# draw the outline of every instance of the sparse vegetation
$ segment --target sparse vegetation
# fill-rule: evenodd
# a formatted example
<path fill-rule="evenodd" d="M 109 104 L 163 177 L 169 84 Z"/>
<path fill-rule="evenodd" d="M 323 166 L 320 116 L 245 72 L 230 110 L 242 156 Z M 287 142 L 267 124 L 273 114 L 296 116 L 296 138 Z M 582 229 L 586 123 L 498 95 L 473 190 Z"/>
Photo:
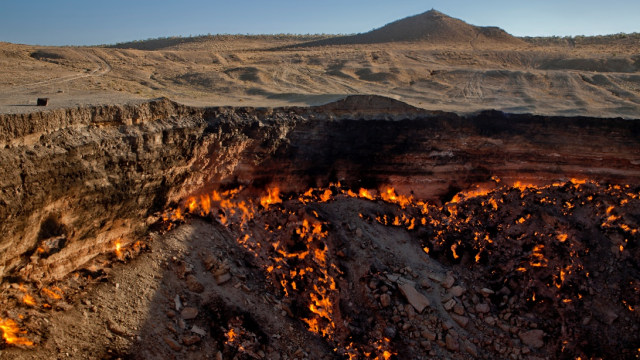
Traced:
<path fill-rule="evenodd" d="M 293 34 L 281 33 L 279 34 L 218 34 L 212 35 L 210 34 L 185 37 L 177 36 L 150 38 L 143 40 L 137 40 L 109 45 L 101 45 L 102 47 L 109 48 L 134 49 L 143 50 L 158 50 L 189 43 L 220 42 L 248 41 L 281 42 L 303 42 L 321 40 L 341 35 L 321 34 Z"/>
<path fill-rule="evenodd" d="M 608 35 L 586 36 L 585 35 L 569 36 L 559 37 L 561 36 L 535 37 L 521 37 L 521 39 L 531 44 L 538 45 L 572 45 L 576 46 L 583 45 L 613 45 L 617 44 L 621 45 L 626 44 L 640 44 L 640 33 L 635 32 L 633 33 L 621 33 Z"/>

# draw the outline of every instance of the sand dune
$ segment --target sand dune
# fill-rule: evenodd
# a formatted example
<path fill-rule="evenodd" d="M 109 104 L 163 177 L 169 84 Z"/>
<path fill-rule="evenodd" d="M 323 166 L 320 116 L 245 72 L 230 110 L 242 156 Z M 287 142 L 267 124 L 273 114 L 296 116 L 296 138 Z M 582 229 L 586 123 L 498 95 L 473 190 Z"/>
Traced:
<path fill-rule="evenodd" d="M 475 27 L 435 11 L 403 19 L 367 33 L 350 37 L 333 37 L 312 43 L 320 38 L 311 36 L 205 36 L 183 41 L 161 41 L 139 42 L 107 47 L 44 47 L 0 43 L 0 112 L 33 112 L 36 97 L 49 96 L 53 107 L 89 103 L 111 103 L 129 100 L 165 96 L 190 105 L 243 105 L 266 106 L 320 104 L 352 94 L 372 94 L 388 96 L 422 108 L 466 113 L 486 109 L 554 115 L 577 115 L 640 118 L 640 44 L 633 35 L 574 39 L 518 39 L 499 29 Z M 347 40 L 353 43 L 339 45 Z"/>

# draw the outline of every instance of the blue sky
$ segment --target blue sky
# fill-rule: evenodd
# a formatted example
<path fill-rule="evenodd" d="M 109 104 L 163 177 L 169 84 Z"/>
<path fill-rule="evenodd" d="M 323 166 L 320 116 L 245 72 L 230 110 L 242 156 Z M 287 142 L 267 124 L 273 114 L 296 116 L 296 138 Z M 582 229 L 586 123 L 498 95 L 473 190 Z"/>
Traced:
<path fill-rule="evenodd" d="M 439 0 L 435 1 L 403 0 L 388 1 L 372 0 L 233 0 L 221 1 L 187 0 L 178 1 L 140 0 L 0 0 L 0 41 L 28 44 L 51 45 L 84 45 L 105 44 L 159 37 L 226 33 L 230 34 L 287 33 L 353 33 L 364 32 L 401 18 L 423 12 L 433 8 L 474 25 L 498 26 L 517 36 L 556 35 L 585 35 L 640 32 L 640 0 L 567 0 L 540 0 L 518 1 L 492 0 Z"/>

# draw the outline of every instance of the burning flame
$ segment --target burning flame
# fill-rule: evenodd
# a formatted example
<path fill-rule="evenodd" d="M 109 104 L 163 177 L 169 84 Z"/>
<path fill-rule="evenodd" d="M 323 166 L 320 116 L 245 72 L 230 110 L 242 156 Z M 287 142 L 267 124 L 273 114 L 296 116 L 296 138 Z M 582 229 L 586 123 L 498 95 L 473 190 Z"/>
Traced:
<path fill-rule="evenodd" d="M 282 202 L 281 198 L 280 197 L 280 191 L 278 187 L 273 187 L 275 188 L 271 188 L 267 189 L 268 193 L 268 195 L 261 197 L 260 202 L 260 203 L 265 209 L 269 207 L 269 205 L 280 203 Z"/>
<path fill-rule="evenodd" d="M 375 200 L 375 198 L 371 195 L 367 189 L 361 188 L 358 195 L 359 197 L 364 198 L 370 200 Z"/>
<path fill-rule="evenodd" d="M 22 302 L 27 305 L 31 306 L 35 306 L 36 304 L 36 302 L 34 298 L 28 292 L 28 291 L 23 284 L 20 284 L 19 286 L 19 290 L 24 293 L 23 297 L 22 298 Z"/>
<path fill-rule="evenodd" d="M 326 202 L 330 200 L 333 194 L 331 190 L 330 189 L 326 189 L 323 194 L 320 195 L 320 198 L 321 202 Z"/>
<path fill-rule="evenodd" d="M 22 299 L 23 303 L 30 306 L 35 306 L 36 304 L 36 302 L 34 298 L 29 294 L 25 294 Z"/>
<path fill-rule="evenodd" d="M 536 244 L 538 245 L 535 245 L 532 251 L 532 256 L 531 254 L 532 260 L 530 261 L 530 265 L 534 267 L 546 267 L 548 262 L 544 255 L 542 252 L 543 248 L 544 250 L 544 245 L 540 244 Z"/>
<path fill-rule="evenodd" d="M 120 260 L 121 258 L 122 260 L 123 254 L 121 250 L 122 245 L 121 243 L 121 239 L 117 239 L 115 243 L 115 251 L 116 255 Z"/>
<path fill-rule="evenodd" d="M 454 259 L 458 259 L 459 257 L 457 253 L 456 252 L 457 244 L 453 244 L 452 246 L 451 244 L 451 248 L 452 254 L 454 258 Z"/>
<path fill-rule="evenodd" d="M 231 343 L 236 339 L 237 335 L 234 329 L 231 327 L 226 334 L 225 333 L 228 342 Z"/>
<path fill-rule="evenodd" d="M 62 297 L 64 293 L 59 287 L 54 286 L 50 288 L 52 289 L 46 288 L 47 287 L 41 289 L 41 291 L 44 295 L 53 300 L 57 300 L 62 299 Z"/>
<path fill-rule="evenodd" d="M 387 201 L 385 202 L 395 203 L 399 205 L 404 209 L 408 205 L 413 204 L 413 198 L 400 195 L 396 194 L 396 193 L 393 187 L 387 187 L 379 193 L 382 200 Z"/>
<path fill-rule="evenodd" d="M 455 195 L 449 203 L 457 203 L 463 200 L 463 199 L 467 199 L 475 197 L 485 196 L 493 191 L 493 189 L 480 188 L 476 188 L 478 189 L 472 190 L 459 192 L 459 193 Z"/>
<path fill-rule="evenodd" d="M 2 330 L 3 338 L 6 342 L 8 344 L 27 346 L 32 346 L 35 344 L 28 339 L 19 335 L 28 333 L 20 329 L 15 321 L 11 319 L 4 319 L 0 318 L 0 330 Z"/>
<path fill-rule="evenodd" d="M 263 262 L 258 262 L 281 297 L 296 296 L 302 320 L 310 331 L 321 335 L 330 341 L 340 341 L 339 329 L 343 328 L 336 284 L 340 271 L 332 261 L 333 251 L 326 223 L 321 222 L 318 212 L 305 205 L 311 202 L 326 202 L 338 197 L 385 202 L 399 206 L 385 213 L 368 215 L 364 212 L 359 214 L 362 220 L 413 230 L 424 226 L 433 235 L 420 247 L 430 256 L 450 255 L 457 260 L 465 253 L 475 254 L 475 262 L 492 259 L 492 253 L 501 242 L 507 240 L 517 241 L 523 245 L 519 260 L 513 268 L 515 276 L 529 278 L 541 271 L 550 273 L 546 291 L 556 291 L 582 271 L 581 276 L 587 276 L 578 261 L 580 249 L 576 248 L 579 238 L 569 241 L 569 234 L 553 231 L 540 227 L 534 234 L 520 234 L 526 226 L 535 226 L 541 217 L 508 213 L 499 207 L 515 196 L 524 207 L 528 201 L 544 206 L 551 204 L 560 207 L 564 216 L 581 207 L 595 206 L 603 224 L 635 235 L 633 224 L 624 224 L 624 217 L 618 217 L 614 207 L 599 203 L 590 195 L 586 180 L 572 179 L 568 182 L 542 186 L 519 182 L 492 188 L 480 188 L 461 192 L 443 206 L 419 201 L 410 196 L 403 196 L 390 186 L 374 189 L 359 188 L 358 193 L 335 184 L 325 188 L 312 188 L 303 193 L 283 200 L 278 187 L 267 189 L 267 194 L 259 198 L 261 209 L 255 200 L 240 201 L 237 197 L 240 189 L 191 197 L 164 218 L 179 220 L 187 213 L 216 218 L 230 230 L 235 231 L 238 243 Z M 394 355 L 389 348 L 389 340 L 385 339 L 362 346 L 357 344 L 337 345 L 337 353 L 351 358 L 389 359 Z M 579 302 L 582 296 L 567 298 L 565 292 L 550 296 L 534 287 L 527 289 L 527 293 L 538 290 L 540 303 L 552 298 L 557 304 Z M 571 254 L 569 262 L 555 265 L 557 247 Z M 492 225 L 507 215 L 509 220 L 495 225 L 498 236 L 483 228 L 485 218 Z M 561 193 L 583 194 L 568 202 L 565 197 L 542 192 L 546 189 Z M 227 339 L 231 342 L 238 340 L 238 328 L 229 328 Z M 285 215 L 282 222 L 272 220 L 265 212 Z M 299 211 L 287 210 L 294 199 Z M 520 233 L 516 236 L 510 235 L 509 228 Z M 285 201 L 285 206 L 269 207 Z M 482 215 L 483 223 L 478 222 L 477 214 Z M 616 200 L 623 207 L 627 202 Z M 536 292 L 530 299 L 536 302 Z M 470 199 L 480 197 L 475 203 Z M 247 226 L 250 221 L 257 226 Z M 617 243 L 621 251 L 625 247 Z M 533 246 L 530 252 L 523 250 Z"/>

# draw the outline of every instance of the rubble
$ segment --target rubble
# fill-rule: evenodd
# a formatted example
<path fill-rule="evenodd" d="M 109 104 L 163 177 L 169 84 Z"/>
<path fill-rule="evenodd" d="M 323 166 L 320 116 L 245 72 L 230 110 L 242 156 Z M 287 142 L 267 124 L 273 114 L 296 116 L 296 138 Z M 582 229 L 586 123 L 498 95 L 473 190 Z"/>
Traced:
<path fill-rule="evenodd" d="M 230 281 L 231 279 L 232 278 L 230 273 L 226 272 L 223 273 L 214 275 L 217 285 L 222 285 Z"/>
<path fill-rule="evenodd" d="M 181 317 L 185 320 L 190 320 L 195 319 L 198 315 L 198 309 L 193 307 L 186 307 L 182 310 L 181 315 Z"/>
<path fill-rule="evenodd" d="M 182 346 L 177 342 L 175 340 L 168 336 L 164 336 L 163 339 L 166 344 L 172 349 L 177 352 L 181 351 L 182 350 Z"/>
<path fill-rule="evenodd" d="M 545 335 L 543 330 L 536 329 L 534 330 L 524 331 L 519 334 L 519 337 L 525 345 L 527 345 L 533 348 L 541 348 L 544 344 L 544 335 Z"/>
<path fill-rule="evenodd" d="M 398 288 L 408 301 L 418 313 L 421 313 L 426 307 L 430 306 L 430 301 L 423 295 L 416 290 L 413 283 L 403 279 L 398 279 Z"/>
<path fill-rule="evenodd" d="M 190 291 L 197 293 L 201 293 L 204 291 L 204 287 L 197 279 L 194 275 L 188 275 L 186 279 L 187 286 Z"/>
<path fill-rule="evenodd" d="M 124 336 L 129 336 L 127 330 L 120 325 L 110 320 L 107 324 L 108 329 L 113 333 L 117 335 Z"/>
<path fill-rule="evenodd" d="M 380 302 L 382 307 L 387 307 L 391 305 L 391 298 L 389 294 L 385 293 L 381 295 L 380 296 Z"/>

